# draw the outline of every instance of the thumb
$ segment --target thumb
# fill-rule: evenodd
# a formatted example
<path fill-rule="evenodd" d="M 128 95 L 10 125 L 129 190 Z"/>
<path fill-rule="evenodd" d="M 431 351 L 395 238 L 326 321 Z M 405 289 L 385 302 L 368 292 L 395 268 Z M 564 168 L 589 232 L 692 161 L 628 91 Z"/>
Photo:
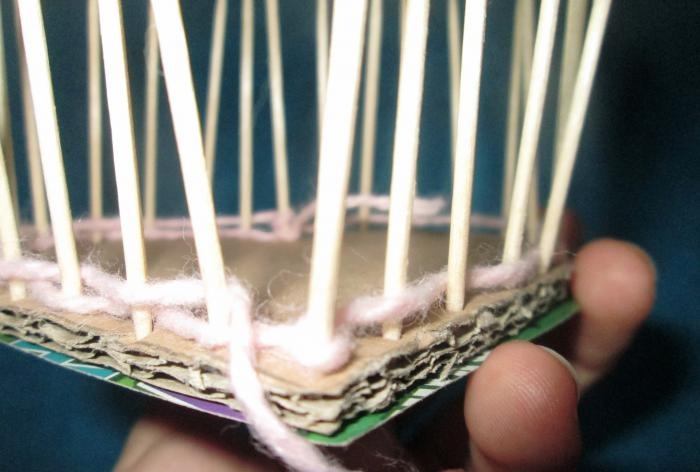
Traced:
<path fill-rule="evenodd" d="M 468 384 L 464 408 L 465 419 L 470 438 L 471 470 L 475 472 L 545 470 L 571 470 L 580 452 L 581 447 L 577 413 L 578 388 L 570 369 L 562 359 L 545 349 L 526 342 L 510 342 L 496 348 L 480 368 L 473 375 Z"/>

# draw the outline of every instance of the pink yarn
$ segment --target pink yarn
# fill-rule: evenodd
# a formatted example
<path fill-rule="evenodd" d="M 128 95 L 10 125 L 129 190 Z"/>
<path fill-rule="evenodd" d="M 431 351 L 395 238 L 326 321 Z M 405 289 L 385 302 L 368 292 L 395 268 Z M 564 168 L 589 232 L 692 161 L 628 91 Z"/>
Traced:
<path fill-rule="evenodd" d="M 539 253 L 535 250 L 527 253 L 521 260 L 510 263 L 502 263 L 498 265 L 491 266 L 475 267 L 470 271 L 468 287 L 472 289 L 485 289 L 504 288 L 509 289 L 517 287 L 536 275 Z"/>
<path fill-rule="evenodd" d="M 184 314 L 183 311 L 174 309 L 161 309 L 158 313 L 155 319 L 156 326 L 160 327 L 183 337 L 194 340 L 197 343 L 206 347 L 220 347 L 226 345 L 229 341 L 227 333 L 213 327 L 205 321 L 190 315 Z"/>
<path fill-rule="evenodd" d="M 235 301 L 231 315 L 232 324 L 230 333 L 229 356 L 229 370 L 231 390 L 242 405 L 251 426 L 251 430 L 268 449 L 290 467 L 301 472 L 341 472 L 347 470 L 332 463 L 321 453 L 319 449 L 298 435 L 280 420 L 270 407 L 254 366 L 256 355 L 252 321 L 250 300 L 241 298 Z"/>
<path fill-rule="evenodd" d="M 252 215 L 253 227 L 249 229 L 241 229 L 241 218 L 236 215 L 220 216 L 216 218 L 220 237 L 226 238 L 246 239 L 263 242 L 292 241 L 312 232 L 315 213 L 315 202 L 304 206 L 297 212 L 290 212 L 285 215 L 273 210 L 260 211 Z M 348 213 L 347 224 L 355 224 L 359 222 L 359 217 L 354 211 L 364 206 L 371 210 L 368 221 L 372 224 L 386 224 L 388 220 L 389 195 L 348 195 L 346 202 Z M 121 227 L 118 216 L 109 218 L 75 220 L 73 227 L 77 240 L 91 240 L 96 233 L 105 241 L 121 241 Z M 444 213 L 447 205 L 443 198 L 417 198 L 414 203 L 413 227 L 432 227 L 449 225 L 450 215 Z M 156 219 L 153 224 L 144 228 L 144 238 L 151 240 L 176 240 L 193 237 L 190 220 L 182 217 Z M 50 234 L 36 235 L 32 226 L 24 226 L 21 231 L 25 238 L 30 240 L 32 249 L 41 251 L 53 247 L 53 239 Z M 472 218 L 472 225 L 488 229 L 499 229 L 503 226 L 502 218 L 475 214 Z"/>
<path fill-rule="evenodd" d="M 425 277 L 420 281 L 408 287 L 396 296 L 365 296 L 354 299 L 339 312 L 338 324 L 349 324 L 356 327 L 378 324 L 390 321 L 398 322 L 409 316 L 419 316 L 426 313 L 434 303 L 441 298 L 446 286 L 447 278 L 446 272 L 440 272 Z"/>
<path fill-rule="evenodd" d="M 351 331 L 342 326 L 338 327 L 334 336 L 330 341 L 318 339 L 309 339 L 309 334 L 310 317 L 302 316 L 290 324 L 278 324 L 274 325 L 262 323 L 255 324 L 255 346 L 261 349 L 270 348 L 308 368 L 321 372 L 333 372 L 343 367 L 350 360 L 354 344 Z"/>
<path fill-rule="evenodd" d="M 60 277 L 60 271 L 57 264 L 43 261 L 36 259 L 28 259 L 26 258 L 20 261 L 0 261 L 0 280 L 6 281 L 9 280 L 17 280 L 26 281 L 35 280 L 58 281 Z"/>

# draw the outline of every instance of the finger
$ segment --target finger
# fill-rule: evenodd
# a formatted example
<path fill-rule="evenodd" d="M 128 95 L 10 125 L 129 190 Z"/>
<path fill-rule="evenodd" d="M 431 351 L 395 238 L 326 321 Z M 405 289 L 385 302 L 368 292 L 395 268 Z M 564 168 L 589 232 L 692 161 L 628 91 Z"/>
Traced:
<path fill-rule="evenodd" d="M 569 470 L 580 453 L 580 440 L 576 407 L 578 395 L 577 386 L 568 368 L 557 358 L 542 348 L 529 343 L 516 341 L 507 343 L 496 348 L 470 379 L 465 397 L 464 414 L 470 437 L 471 470 L 478 472 L 521 470 Z"/>
<path fill-rule="evenodd" d="M 135 424 L 126 440 L 122 451 L 115 468 L 116 472 L 131 470 L 134 466 L 146 452 L 166 434 L 167 430 L 161 422 L 155 421 L 151 418 L 142 418 Z"/>
<path fill-rule="evenodd" d="M 619 355 L 626 347 L 641 324 L 647 317 L 654 302 L 656 273 L 650 257 L 638 247 L 629 243 L 610 239 L 602 239 L 586 245 L 576 256 L 571 286 L 574 297 L 581 307 L 581 315 L 572 322 L 547 336 L 545 343 L 554 345 L 555 349 L 565 354 L 574 367 L 584 390 L 609 370 Z"/>
<path fill-rule="evenodd" d="M 127 440 L 124 450 L 114 470 L 120 472 L 132 472 L 158 470 L 167 470 L 173 472 L 197 470 L 204 470 L 211 472 L 236 470 L 242 472 L 278 471 L 282 469 L 270 460 L 258 454 L 248 442 L 233 442 L 219 426 L 220 422 L 215 420 L 205 423 L 197 422 L 197 418 L 188 412 L 182 411 L 178 418 L 158 414 L 144 417 L 136 424 Z M 218 425 L 212 429 L 211 424 Z"/>

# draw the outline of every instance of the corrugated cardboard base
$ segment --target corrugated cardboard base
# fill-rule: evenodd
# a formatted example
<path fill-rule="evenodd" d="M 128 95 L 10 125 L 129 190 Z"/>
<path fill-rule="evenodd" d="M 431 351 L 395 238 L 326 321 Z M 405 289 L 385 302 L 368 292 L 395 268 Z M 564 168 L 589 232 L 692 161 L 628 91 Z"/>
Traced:
<path fill-rule="evenodd" d="M 545 313 L 568 297 L 569 266 L 564 264 L 520 289 L 473 294 L 462 313 L 447 313 L 438 305 L 422 323 L 405 327 L 400 341 L 389 341 L 370 335 L 359 338 L 352 362 L 340 371 L 330 375 L 319 375 L 268 352 L 260 354 L 259 370 L 270 400 L 282 418 L 291 425 L 326 434 L 336 431 L 344 421 L 364 412 L 386 408 L 405 390 L 429 377 L 447 375 L 451 369 L 508 335 L 514 334 L 534 318 Z M 66 313 L 52 313 L 32 302 L 11 303 L 4 293 L 0 297 L 0 331 L 50 348 L 82 360 L 107 366 L 139 379 L 171 390 L 236 406 L 228 390 L 226 349 L 206 349 L 158 328 L 143 341 L 135 342 L 130 322 L 118 320 L 99 314 L 83 316 Z M 279 319 L 297 316 L 302 310 L 306 296 L 310 248 L 310 239 L 289 243 L 260 243 L 232 240 L 223 242 L 228 269 L 251 285 L 261 314 Z M 339 306 L 355 296 L 381 293 L 386 232 L 377 230 L 348 232 L 343 247 L 343 266 Z M 148 243 L 149 275 L 154 278 L 171 278 L 195 270 L 192 240 Z M 411 279 L 439 270 L 446 264 L 447 234 L 415 231 L 412 238 Z M 495 260 L 501 240 L 492 236 L 477 236 L 469 259 L 476 265 Z M 104 267 L 121 272 L 120 245 L 106 243 L 93 248 L 82 248 Z"/>

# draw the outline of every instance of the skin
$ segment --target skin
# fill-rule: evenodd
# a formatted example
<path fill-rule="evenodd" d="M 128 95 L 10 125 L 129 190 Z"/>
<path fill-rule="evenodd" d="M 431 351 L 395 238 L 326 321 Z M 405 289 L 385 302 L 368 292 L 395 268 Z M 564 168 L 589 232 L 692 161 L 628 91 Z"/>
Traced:
<path fill-rule="evenodd" d="M 418 465 L 424 470 L 483 472 L 573 470 L 581 451 L 577 407 L 579 396 L 611 369 L 651 310 L 655 295 L 655 269 L 649 256 L 637 246 L 617 240 L 603 239 L 587 244 L 576 256 L 572 284 L 573 295 L 581 307 L 581 315 L 538 342 L 556 350 L 561 356 L 541 346 L 525 342 L 510 342 L 497 347 L 480 368 L 469 378 L 463 402 L 446 406 L 443 415 L 437 419 L 406 449 L 396 441 L 389 427 L 373 433 L 344 450 L 335 453 L 346 467 L 368 470 L 411 470 L 404 463 L 390 467 L 386 457 L 399 458 Z M 229 437 L 237 432 L 226 428 L 224 423 L 177 410 L 165 410 L 146 416 L 134 426 L 116 466 L 115 471 L 270 471 L 285 469 L 255 451 L 249 440 Z"/>

